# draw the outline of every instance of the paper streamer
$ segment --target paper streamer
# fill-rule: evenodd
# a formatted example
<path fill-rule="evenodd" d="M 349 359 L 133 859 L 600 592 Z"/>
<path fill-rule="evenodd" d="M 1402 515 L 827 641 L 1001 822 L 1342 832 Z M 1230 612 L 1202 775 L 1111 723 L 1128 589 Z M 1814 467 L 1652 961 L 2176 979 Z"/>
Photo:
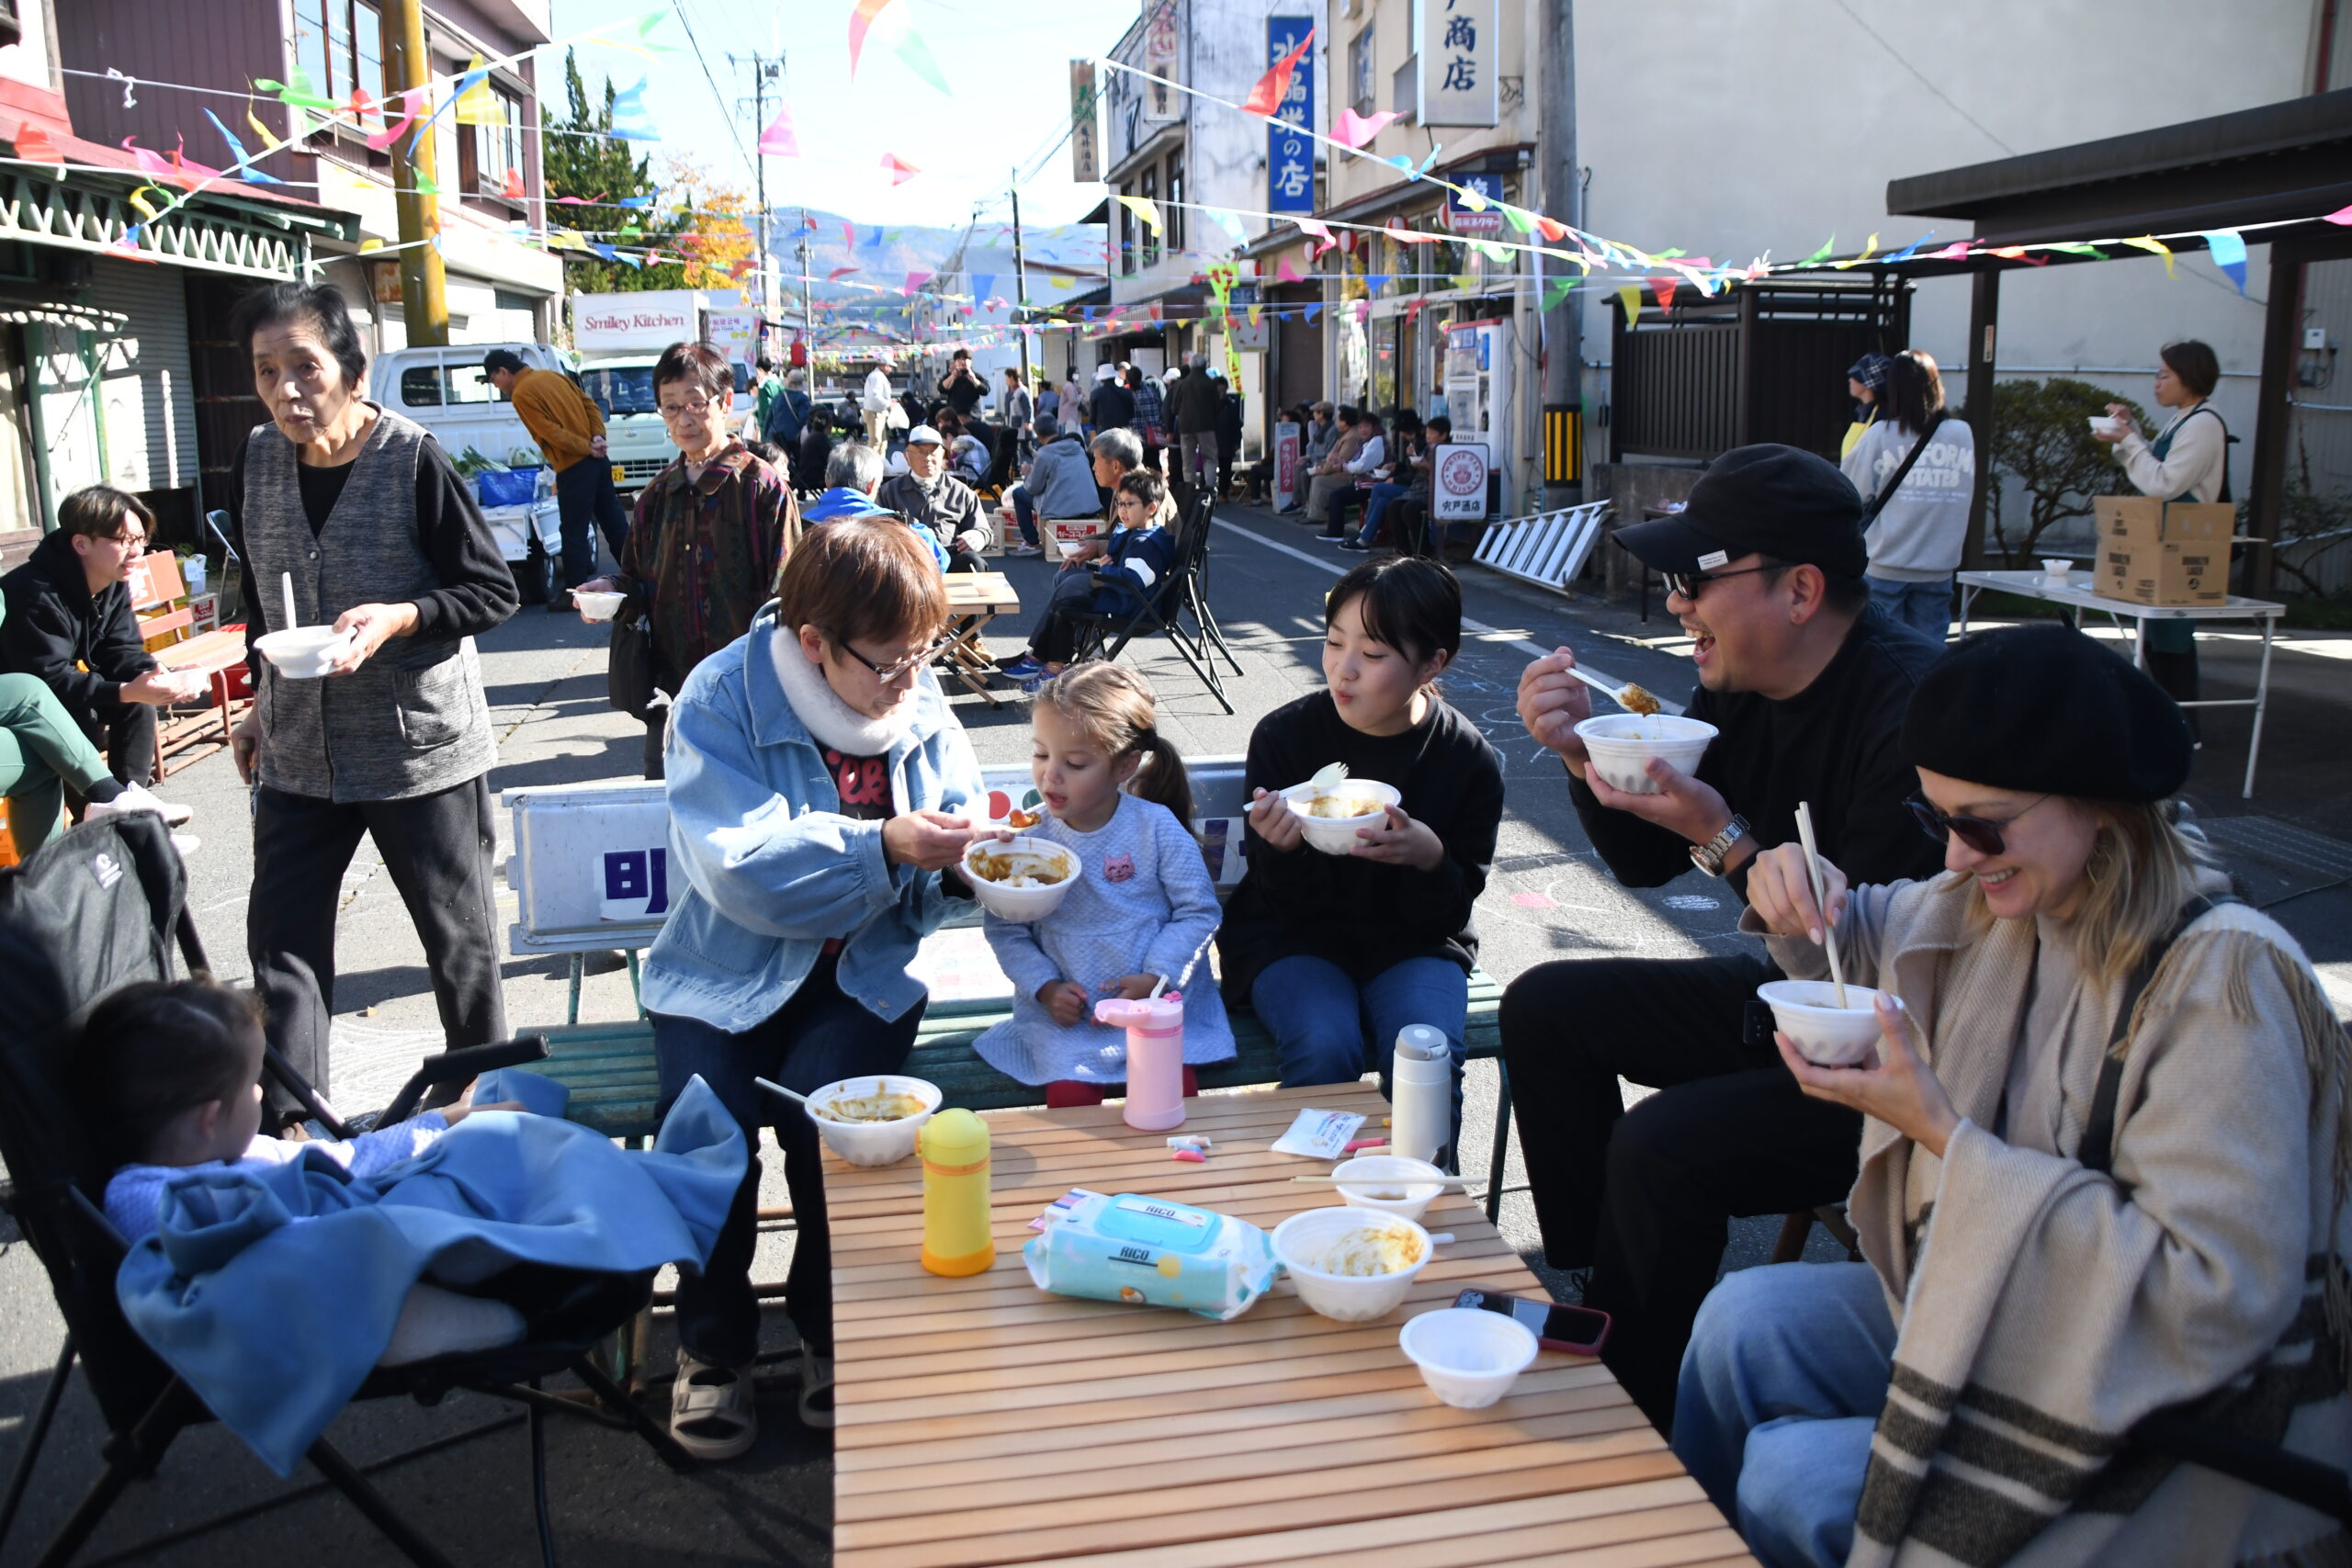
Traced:
<path fill-rule="evenodd" d="M 2233 280 L 2242 297 L 2245 291 L 2247 248 L 2242 235 L 2233 229 L 2203 233 L 2209 254 L 2216 265 Z"/>
<path fill-rule="evenodd" d="M 1343 107 L 1332 126 L 1332 136 L 1351 148 L 1361 148 L 1388 124 L 1401 117 L 1396 111 L 1380 111 L 1368 117 L 1360 116 L 1351 107 Z"/>
<path fill-rule="evenodd" d="M 1156 236 L 1164 232 L 1163 220 L 1157 203 L 1150 198 L 1119 195 L 1114 199 L 1133 212 L 1143 224 Z"/>
<path fill-rule="evenodd" d="M 919 169 L 899 158 L 895 154 L 885 152 L 880 165 L 890 173 L 892 187 L 901 185 L 922 173 Z"/>
<path fill-rule="evenodd" d="M 1298 63 L 1307 51 L 1316 34 L 1311 26 L 1306 33 L 1261 77 L 1240 107 L 1243 112 L 1272 118 L 1287 96 L 1290 80 Z"/>
<path fill-rule="evenodd" d="M 788 106 L 779 105 L 777 113 L 762 132 L 757 144 L 757 151 L 761 155 L 796 158 L 800 156 L 794 122 Z"/>

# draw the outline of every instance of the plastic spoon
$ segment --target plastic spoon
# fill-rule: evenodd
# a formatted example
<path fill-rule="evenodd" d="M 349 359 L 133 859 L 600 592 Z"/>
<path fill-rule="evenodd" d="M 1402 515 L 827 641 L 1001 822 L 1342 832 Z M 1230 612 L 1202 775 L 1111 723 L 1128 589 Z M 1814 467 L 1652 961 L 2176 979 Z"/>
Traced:
<path fill-rule="evenodd" d="M 755 1082 L 759 1087 L 798 1103 L 805 1108 L 808 1108 L 810 1103 L 807 1097 L 763 1077 L 755 1077 Z"/>
<path fill-rule="evenodd" d="M 282 589 L 285 615 L 285 627 L 289 630 L 299 625 L 295 596 L 290 570 L 282 573 Z"/>
<path fill-rule="evenodd" d="M 1318 770 L 1308 782 L 1311 794 L 1317 795 L 1326 794 L 1336 788 L 1349 777 L 1349 767 L 1344 761 L 1334 761 Z"/>
<path fill-rule="evenodd" d="M 1826 908 L 1826 881 L 1817 852 L 1808 802 L 1799 802 L 1797 820 L 1801 841 L 1806 858 L 1809 879 L 1816 905 L 1822 918 L 1825 943 L 1839 1010 L 1847 1009 L 1849 1005 L 1837 941 Z"/>
<path fill-rule="evenodd" d="M 1611 683 L 1604 678 L 1589 673 L 1577 666 L 1568 666 L 1566 671 L 1595 689 L 1607 695 L 1628 712 L 1645 718 L 1653 716 L 1643 712 L 1627 699 L 1627 693 L 1641 690 L 1635 683 L 1628 682 L 1622 687 Z"/>

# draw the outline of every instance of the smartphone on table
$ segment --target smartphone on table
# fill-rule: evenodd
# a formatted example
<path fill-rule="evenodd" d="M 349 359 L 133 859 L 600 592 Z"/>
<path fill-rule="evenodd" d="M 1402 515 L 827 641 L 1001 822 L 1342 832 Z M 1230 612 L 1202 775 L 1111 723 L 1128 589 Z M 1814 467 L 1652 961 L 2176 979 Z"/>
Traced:
<path fill-rule="evenodd" d="M 1598 1356 L 1611 1326 L 1611 1315 L 1600 1310 L 1515 1296 L 1471 1287 L 1459 1293 L 1453 1304 L 1458 1308 L 1491 1311 L 1511 1316 L 1532 1331 L 1544 1348 L 1579 1355 Z"/>

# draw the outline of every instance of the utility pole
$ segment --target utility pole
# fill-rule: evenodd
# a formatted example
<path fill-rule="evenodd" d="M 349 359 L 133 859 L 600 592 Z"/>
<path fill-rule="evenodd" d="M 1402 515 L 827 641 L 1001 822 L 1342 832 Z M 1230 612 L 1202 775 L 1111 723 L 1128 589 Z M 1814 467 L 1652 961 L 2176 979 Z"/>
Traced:
<path fill-rule="evenodd" d="M 1024 387 L 1031 378 L 1030 344 L 1025 329 L 1026 301 L 1025 260 L 1018 190 L 1019 172 L 1017 166 L 1013 169 L 1011 195 L 1014 255 L 1016 271 L 1016 296 L 1013 317 L 1020 342 L 1020 367 Z"/>
<path fill-rule="evenodd" d="M 762 318 L 765 319 L 775 303 L 770 279 L 771 269 L 769 216 L 764 180 L 766 154 L 754 144 L 753 159 L 758 212 L 757 301 Z M 740 64 L 748 62 L 752 69 L 755 136 L 763 133 L 766 126 L 765 88 L 769 82 L 780 79 L 784 66 L 783 57 L 770 58 L 755 53 L 747 57 L 729 54 L 730 63 Z"/>
<path fill-rule="evenodd" d="M 1538 156 L 1543 210 L 1554 218 L 1581 228 L 1584 220 L 1577 168 L 1573 0 L 1537 0 L 1542 22 L 1538 79 Z M 1557 505 L 1581 497 L 1583 408 L 1581 349 L 1582 302 L 1571 290 L 1554 310 L 1543 312 L 1542 444 L 1547 503 Z"/>
<path fill-rule="evenodd" d="M 803 308 L 802 341 L 810 359 L 808 379 L 814 386 L 814 355 L 813 308 L 811 300 L 810 252 L 808 237 L 809 227 L 807 209 L 804 205 L 799 210 L 800 218 L 797 254 L 801 273 L 801 300 Z"/>
<path fill-rule="evenodd" d="M 435 136 L 430 130 L 395 141 L 390 149 L 390 177 L 395 192 L 404 333 L 409 346 L 446 346 L 448 337 L 444 263 L 438 245 L 440 231 L 436 197 L 424 189 L 437 186 Z M 383 38 L 387 86 L 390 95 L 423 88 L 432 76 L 420 0 L 386 0 L 383 9 Z M 421 96 L 405 101 L 405 108 L 425 120 L 431 113 Z M 412 141 L 413 151 L 402 150 Z"/>

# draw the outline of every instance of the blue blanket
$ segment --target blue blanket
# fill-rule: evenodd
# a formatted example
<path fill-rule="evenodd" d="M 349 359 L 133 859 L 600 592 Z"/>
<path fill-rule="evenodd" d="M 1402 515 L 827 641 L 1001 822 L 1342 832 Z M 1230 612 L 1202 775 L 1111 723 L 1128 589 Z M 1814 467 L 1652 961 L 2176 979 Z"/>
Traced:
<path fill-rule="evenodd" d="M 462 1288 L 522 1261 L 601 1273 L 639 1273 L 672 1262 L 698 1269 L 707 1258 L 746 1168 L 747 1148 L 739 1126 L 699 1077 L 676 1100 L 651 1151 L 627 1151 L 575 1123 L 512 1111 L 470 1115 L 423 1153 L 365 1182 L 327 1158 L 309 1156 L 281 1166 L 194 1174 L 166 1190 L 158 1232 L 131 1249 L 117 1278 L 118 1297 L 132 1326 L 216 1415 L 280 1475 L 288 1475 L 383 1355 L 410 1288 L 421 1279 Z"/>

